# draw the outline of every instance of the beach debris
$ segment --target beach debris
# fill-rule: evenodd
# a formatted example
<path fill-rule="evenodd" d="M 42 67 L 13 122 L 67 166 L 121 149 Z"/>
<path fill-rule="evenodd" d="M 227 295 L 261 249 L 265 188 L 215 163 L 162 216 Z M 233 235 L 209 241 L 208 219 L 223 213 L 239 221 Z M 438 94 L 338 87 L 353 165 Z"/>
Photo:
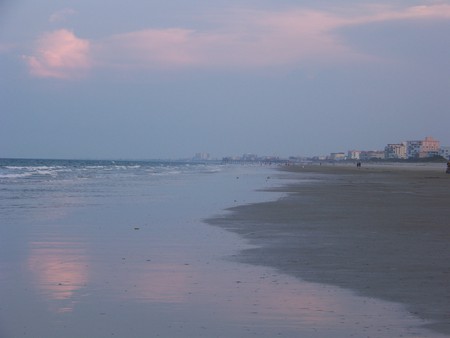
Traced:
<path fill-rule="evenodd" d="M 134 230 L 140 230 L 140 228 L 138 227 L 134 227 Z"/>

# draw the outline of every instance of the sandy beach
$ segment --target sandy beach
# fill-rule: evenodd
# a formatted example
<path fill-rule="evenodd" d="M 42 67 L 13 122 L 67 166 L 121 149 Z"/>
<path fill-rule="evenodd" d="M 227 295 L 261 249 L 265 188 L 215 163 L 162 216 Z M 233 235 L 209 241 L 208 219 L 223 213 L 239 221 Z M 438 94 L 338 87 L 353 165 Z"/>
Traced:
<path fill-rule="evenodd" d="M 445 165 L 416 165 L 400 166 L 390 165 L 368 166 L 363 164 L 362 169 L 351 166 L 317 165 L 295 166 L 281 169 L 280 176 L 289 179 L 289 184 L 274 190 L 284 192 L 286 196 L 276 201 L 238 206 L 230 209 L 228 214 L 208 221 L 240 234 L 256 247 L 242 251 L 237 259 L 242 262 L 275 267 L 280 271 L 310 282 L 329 284 L 350 290 L 360 295 L 403 304 L 409 313 L 427 321 L 427 328 L 446 335 L 450 333 L 450 175 L 445 174 Z"/>
<path fill-rule="evenodd" d="M 292 337 L 318 338 L 377 337 L 447 337 L 448 285 L 446 217 L 449 177 L 432 168 L 404 172 L 386 169 L 322 167 L 284 168 L 257 166 L 187 165 L 183 164 L 81 161 L 28 160 L 4 162 L 0 176 L 0 239 L 0 337 L 76 338 L 83 337 Z M 221 214 L 211 221 L 224 227 L 206 225 L 203 218 Z M 232 213 L 223 211 L 233 205 Z"/>

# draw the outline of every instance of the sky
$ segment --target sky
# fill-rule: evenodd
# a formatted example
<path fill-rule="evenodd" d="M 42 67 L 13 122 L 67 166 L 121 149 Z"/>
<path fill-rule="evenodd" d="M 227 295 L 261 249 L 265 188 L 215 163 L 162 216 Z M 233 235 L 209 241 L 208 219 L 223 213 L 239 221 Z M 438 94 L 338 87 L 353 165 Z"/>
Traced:
<path fill-rule="evenodd" d="M 188 158 L 199 152 L 208 152 L 213 158 L 247 153 L 281 156 L 311 156 L 351 150 L 382 150 L 386 144 L 434 136 L 444 146 L 450 146 L 450 1 L 408 0 L 373 1 L 331 0 L 214 0 L 136 0 L 126 3 L 116 0 L 38 1 L 0 0 L 0 157 L 39 158 L 149 159 L 162 158 Z"/>

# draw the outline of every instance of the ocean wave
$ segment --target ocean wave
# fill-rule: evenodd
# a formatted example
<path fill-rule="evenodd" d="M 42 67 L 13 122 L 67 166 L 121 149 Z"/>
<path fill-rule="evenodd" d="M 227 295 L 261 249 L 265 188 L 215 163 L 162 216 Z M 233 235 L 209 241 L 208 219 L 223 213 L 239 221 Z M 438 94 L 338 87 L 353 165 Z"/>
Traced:
<path fill-rule="evenodd" d="M 32 176 L 35 173 L 29 172 L 25 172 L 27 173 L 9 173 L 1 174 L 0 172 L 0 179 L 12 179 L 28 177 Z"/>
<path fill-rule="evenodd" d="M 18 161 L 4 161 L 0 167 L 0 179 L 4 182 L 9 180 L 13 181 L 20 180 L 33 180 L 54 181 L 69 180 L 76 181 L 83 178 L 90 179 L 98 179 L 103 177 L 105 179 L 115 178 L 123 176 L 130 177 L 134 176 L 139 177 L 151 176 L 155 177 L 175 177 L 179 175 L 194 175 L 211 174 L 220 172 L 224 169 L 221 165 L 213 164 L 205 164 L 156 161 L 150 162 L 127 162 L 83 161 L 79 160 L 62 161 L 46 160 L 22 160 Z"/>

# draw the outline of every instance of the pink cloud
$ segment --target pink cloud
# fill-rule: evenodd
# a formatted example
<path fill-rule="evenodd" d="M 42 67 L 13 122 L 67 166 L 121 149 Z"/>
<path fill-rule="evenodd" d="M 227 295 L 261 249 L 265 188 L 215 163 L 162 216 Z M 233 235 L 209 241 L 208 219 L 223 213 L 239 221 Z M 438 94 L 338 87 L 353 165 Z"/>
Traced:
<path fill-rule="evenodd" d="M 450 5 L 442 4 L 437 4 L 433 5 L 428 5 L 414 6 L 401 9 L 397 9 L 389 6 L 377 5 L 372 5 L 361 7 L 359 8 L 364 9 L 361 15 L 350 17 L 343 22 L 343 25 L 361 25 L 371 23 L 387 21 L 414 20 L 432 20 L 446 19 L 450 18 Z"/>
<path fill-rule="evenodd" d="M 332 12 L 302 9 L 293 9 L 276 12 L 253 10 L 230 11 L 222 14 L 222 20 L 215 23 L 219 28 L 207 30 L 195 30 L 179 28 L 167 29 L 149 29 L 116 35 L 100 43 L 101 57 L 110 64 L 141 68 L 184 67 L 188 66 L 203 67 L 243 67 L 247 68 L 297 63 L 306 61 L 323 62 L 335 62 L 339 60 L 351 61 L 357 59 L 370 59 L 372 56 L 364 55 L 349 46 L 337 32 L 340 27 L 355 26 L 384 21 L 450 18 L 450 5 L 418 6 L 400 9 L 387 6 L 373 5 L 354 8 L 348 11 Z"/>
<path fill-rule="evenodd" d="M 225 25 L 216 30 L 200 31 L 179 28 L 162 30 L 150 29 L 122 34 L 113 36 L 97 45 L 97 52 L 104 64 L 142 68 L 190 67 L 257 67 L 288 63 L 296 61 L 315 58 L 320 55 L 332 53 L 343 53 L 349 51 L 339 41 L 329 36 L 318 20 L 326 21 L 326 17 L 322 13 L 308 12 L 297 16 L 290 12 L 276 15 L 260 12 L 262 13 L 252 13 L 251 17 L 234 17 Z"/>
<path fill-rule="evenodd" d="M 78 77 L 85 73 L 91 66 L 90 55 L 90 42 L 76 37 L 73 32 L 63 29 L 43 34 L 38 40 L 32 54 L 28 56 L 23 57 L 27 63 L 31 74 L 38 77 L 48 77 L 65 79 Z"/>
<path fill-rule="evenodd" d="M 324 12 L 308 10 L 292 10 L 281 12 L 255 12 L 244 20 L 240 19 L 242 27 L 234 25 L 229 38 L 233 45 L 239 45 L 239 54 L 235 61 L 237 63 L 243 62 L 245 66 L 251 65 L 256 66 L 262 66 L 300 62 L 311 60 L 327 59 L 333 54 L 335 58 L 341 55 L 349 55 L 353 52 L 342 43 L 338 37 L 332 34 L 332 30 L 339 25 L 342 19 Z M 241 34 L 241 29 L 245 31 L 245 35 Z"/>
<path fill-rule="evenodd" d="M 164 29 L 146 29 L 118 34 L 92 42 L 76 37 L 73 32 L 64 29 L 45 34 L 37 41 L 33 54 L 25 57 L 32 75 L 40 77 L 69 78 L 78 77 L 86 72 L 92 66 L 114 69 L 173 69 L 199 67 L 205 68 L 240 68 L 248 69 L 262 67 L 297 64 L 351 62 L 358 60 L 377 60 L 376 55 L 366 55 L 347 43 L 338 30 L 344 27 L 356 27 L 373 23 L 407 20 L 437 20 L 450 18 L 450 5 L 439 4 L 435 5 L 400 8 L 383 5 L 363 5 L 331 12 L 301 8 L 278 11 L 268 11 L 247 9 L 231 10 L 212 16 L 216 20 L 207 25 L 212 28 L 195 30 L 181 27 Z"/>
<path fill-rule="evenodd" d="M 191 30 L 174 28 L 161 30 L 151 29 L 121 34 L 110 37 L 97 45 L 97 55 L 104 61 L 114 64 L 120 63 L 123 66 L 128 66 L 161 67 L 165 65 L 178 66 L 184 66 L 193 64 L 196 58 L 194 54 L 196 50 L 192 48 L 192 44 L 195 39 Z"/>

